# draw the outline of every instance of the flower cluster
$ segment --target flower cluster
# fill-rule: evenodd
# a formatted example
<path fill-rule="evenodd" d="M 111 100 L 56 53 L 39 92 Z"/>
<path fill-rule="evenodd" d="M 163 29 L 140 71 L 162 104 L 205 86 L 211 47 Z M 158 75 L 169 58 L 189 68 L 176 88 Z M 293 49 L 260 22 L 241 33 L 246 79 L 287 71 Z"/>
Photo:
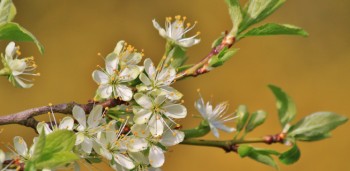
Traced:
<path fill-rule="evenodd" d="M 34 57 L 28 57 L 19 59 L 18 57 L 22 54 L 21 53 L 18 46 L 16 47 L 14 42 L 10 42 L 7 46 L 5 51 L 5 55 L 1 54 L 2 62 L 4 66 L 4 68 L 0 70 L 0 75 L 2 75 L 7 76 L 9 81 L 15 86 L 21 88 L 29 88 L 33 86 L 33 80 L 26 78 L 26 76 L 40 76 L 40 73 L 34 73 L 34 71 L 37 67 L 36 63 L 35 65 Z"/>
<path fill-rule="evenodd" d="M 178 119 L 186 118 L 187 112 L 186 107 L 182 105 L 182 94 L 171 85 L 176 81 L 177 69 L 169 63 L 173 57 L 173 53 L 168 53 L 156 67 L 150 58 L 144 59 L 143 66 L 139 65 L 144 55 L 143 51 L 139 52 L 132 46 L 123 41 L 119 41 L 113 51 L 105 57 L 105 67 L 100 67 L 92 73 L 93 80 L 99 85 L 94 99 L 100 101 L 111 99 L 118 99 L 122 104 L 110 109 L 96 104 L 88 114 L 81 106 L 74 106 L 72 111 L 73 117 L 63 117 L 58 124 L 50 103 L 49 122 L 41 122 L 37 124 L 37 132 L 46 136 L 58 130 L 67 130 L 75 134 L 75 143 L 72 151 L 81 158 L 87 159 L 101 156 L 108 160 L 111 167 L 117 170 L 150 170 L 159 168 L 164 164 L 166 148 L 181 143 L 185 138 L 185 133 L 179 130 Z M 175 21 L 171 24 L 171 18 L 167 18 L 165 30 L 160 27 L 157 22 L 153 21 L 154 25 L 167 40 L 181 47 L 189 47 L 200 42 L 195 38 L 198 34 L 189 38 L 184 38 L 185 34 L 193 28 L 188 24 L 184 28 L 185 17 L 176 16 Z M 202 98 L 194 104 L 213 132 L 218 138 L 218 128 L 230 133 L 235 129 L 226 127 L 223 123 L 233 119 L 232 115 L 223 116 L 228 103 L 219 104 L 214 110 L 209 101 L 206 106 Z M 35 64 L 28 65 L 29 59 L 12 59 L 17 49 L 11 42 L 7 47 L 5 57 L 6 65 L 11 70 L 11 75 L 20 85 L 25 86 L 20 75 L 25 73 L 30 67 L 35 68 Z M 16 161 L 15 166 L 20 166 L 31 160 L 38 138 L 34 138 L 34 143 L 29 150 L 22 137 L 15 137 L 14 146 L 11 150 L 10 161 Z M 4 153 L 0 150 L 0 164 L 5 160 Z"/>

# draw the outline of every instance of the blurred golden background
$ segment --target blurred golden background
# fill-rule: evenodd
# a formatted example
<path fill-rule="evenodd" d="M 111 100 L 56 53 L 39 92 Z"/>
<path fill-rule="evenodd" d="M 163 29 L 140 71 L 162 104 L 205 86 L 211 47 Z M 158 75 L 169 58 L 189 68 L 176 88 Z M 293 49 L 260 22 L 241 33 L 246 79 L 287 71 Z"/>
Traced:
<path fill-rule="evenodd" d="M 33 43 L 20 43 L 23 56 L 35 56 L 42 76 L 38 77 L 33 88 L 24 90 L 12 87 L 5 78 L 0 78 L 0 114 L 4 115 L 39 106 L 73 101 L 84 103 L 93 97 L 97 85 L 92 81 L 91 74 L 97 64 L 103 64 L 103 59 L 96 54 L 99 52 L 104 55 L 112 51 L 117 41 L 122 39 L 140 49 L 144 49 L 147 57 L 157 60 L 163 55 L 164 41 L 153 27 L 151 21 L 154 17 L 162 23 L 165 17 L 179 14 L 187 16 L 190 21 L 200 21 L 195 30 L 201 31 L 202 42 L 189 50 L 190 63 L 198 61 L 209 52 L 212 41 L 223 31 L 230 29 L 231 25 L 224 0 L 178 0 L 174 1 L 156 0 L 107 0 L 101 1 L 83 0 L 69 0 L 51 1 L 37 0 L 25 1 L 15 1 L 18 12 L 15 20 L 34 34 L 44 44 L 46 51 L 44 55 L 40 54 Z M 189 108 L 188 119 L 181 121 L 185 128 L 195 127 L 200 120 L 191 117 L 195 112 L 193 104 L 198 97 L 196 89 L 200 88 L 204 97 L 208 99 L 213 95 L 214 102 L 229 100 L 231 106 L 230 111 L 234 111 L 239 104 L 247 104 L 251 112 L 262 108 L 270 114 L 267 122 L 247 137 L 255 137 L 278 133 L 280 129 L 275 108 L 275 100 L 266 85 L 270 83 L 280 86 L 291 95 L 298 107 L 298 119 L 315 111 L 333 111 L 350 117 L 349 111 L 350 83 L 350 36 L 349 31 L 350 1 L 302 0 L 290 0 L 265 22 L 289 23 L 305 28 L 310 34 L 309 38 L 282 36 L 248 38 L 235 45 L 242 50 L 222 67 L 208 74 L 192 79 L 188 79 L 177 83 L 176 87 L 185 94 L 185 105 Z M 166 156 L 165 171 L 188 170 L 210 171 L 215 170 L 240 170 L 261 171 L 274 169 L 247 159 L 241 159 L 234 153 L 226 154 L 220 149 L 179 145 L 171 149 Z M 350 170 L 348 155 L 350 148 L 349 125 L 348 123 L 334 131 L 333 138 L 314 143 L 300 143 L 302 154 L 300 161 L 291 166 L 280 166 L 283 171 L 306 170 L 326 171 L 331 170 Z M 2 142 L 11 142 L 14 135 L 22 135 L 29 143 L 35 134 L 31 129 L 15 125 L 8 125 L 0 135 Z M 270 148 L 282 150 L 288 149 L 281 145 L 274 145 Z M 232 134 L 220 133 L 222 139 L 231 138 Z M 100 164 L 98 170 L 107 170 L 106 164 Z M 3 53 L 6 43 L 1 41 L 0 48 Z M 204 138 L 214 138 L 211 134 Z M 89 170 L 83 166 L 83 170 Z"/>

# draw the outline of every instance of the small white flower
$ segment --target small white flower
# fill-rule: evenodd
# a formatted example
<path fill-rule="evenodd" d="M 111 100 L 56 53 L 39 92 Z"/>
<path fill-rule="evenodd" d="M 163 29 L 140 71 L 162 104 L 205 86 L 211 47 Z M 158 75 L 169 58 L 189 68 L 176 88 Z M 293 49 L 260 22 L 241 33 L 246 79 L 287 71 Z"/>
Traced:
<path fill-rule="evenodd" d="M 237 117 L 233 115 L 235 114 L 231 114 L 225 115 L 225 114 L 228 108 L 228 104 L 227 102 L 223 102 L 219 104 L 213 109 L 213 107 L 209 101 L 208 100 L 206 106 L 202 97 L 195 102 L 195 107 L 199 112 L 202 116 L 208 123 L 212 132 L 213 132 L 214 136 L 218 138 L 219 134 L 218 129 L 222 130 L 226 132 L 231 132 L 235 131 L 235 128 L 231 128 L 226 126 L 224 123 L 231 121 Z"/>
<path fill-rule="evenodd" d="M 22 88 L 29 88 L 33 86 L 32 81 L 23 77 L 24 76 L 38 76 L 41 74 L 39 73 L 33 73 L 37 66 L 34 61 L 34 57 L 28 57 L 20 59 L 18 59 L 19 54 L 20 56 L 19 47 L 16 47 L 14 42 L 10 42 L 7 46 L 5 52 L 5 56 L 2 56 L 2 61 L 5 67 L 2 71 L 6 73 L 3 73 L 8 76 L 8 79 L 14 86 Z"/>
<path fill-rule="evenodd" d="M 90 155 L 93 145 L 93 139 L 96 134 L 101 131 L 103 130 L 100 126 L 104 121 L 102 115 L 102 108 L 104 108 L 100 105 L 96 105 L 91 111 L 86 122 L 86 115 L 84 110 L 79 106 L 74 106 L 72 113 L 73 113 L 73 117 L 78 121 L 79 125 L 76 129 L 78 131 L 75 145 L 81 145 L 82 150 L 86 153 Z"/>
<path fill-rule="evenodd" d="M 137 66 L 138 67 L 137 65 L 141 60 L 144 55 L 143 52 L 140 53 L 136 51 L 136 49 L 132 46 L 127 44 L 125 41 L 122 40 L 118 42 L 114 50 L 110 55 L 116 55 L 119 60 L 119 66 L 120 64 L 121 68 L 126 67 L 133 67 Z"/>
<path fill-rule="evenodd" d="M 139 77 L 141 81 L 143 84 L 137 86 L 139 87 L 137 87 L 139 91 L 148 91 L 155 92 L 159 91 L 159 94 L 164 95 L 166 95 L 167 98 L 171 100 L 177 100 L 181 99 L 183 95 L 178 91 L 170 86 L 174 81 L 176 77 L 176 70 L 172 67 L 171 66 L 165 67 L 160 71 L 158 73 L 151 59 L 147 58 L 146 60 L 145 58 L 144 65 L 146 74 L 142 73 L 141 73 Z"/>
<path fill-rule="evenodd" d="M 42 128 L 43 129 L 45 134 L 49 134 L 53 132 L 53 131 L 57 129 L 61 130 L 65 129 L 66 130 L 73 130 L 74 125 L 74 121 L 73 118 L 69 117 L 64 117 L 61 121 L 59 125 L 58 124 L 58 128 L 57 125 L 51 125 L 51 129 L 50 127 L 47 123 L 43 122 L 38 123 L 36 129 L 39 134 L 42 132 Z"/>
<path fill-rule="evenodd" d="M 111 54 L 106 57 L 105 65 L 106 69 L 96 70 L 91 74 L 94 80 L 99 86 L 97 93 L 100 97 L 105 98 L 109 98 L 111 97 L 116 98 L 120 97 L 124 101 L 130 101 L 132 97 L 132 89 L 125 84 L 136 79 L 142 70 L 141 68 L 135 65 L 131 65 L 123 68 L 119 67 L 120 60 L 115 54 Z"/>
<path fill-rule="evenodd" d="M 122 166 L 124 168 L 129 169 L 129 170 L 134 168 L 135 166 L 133 161 L 129 156 L 127 152 L 126 142 L 127 142 L 125 138 L 122 138 L 121 134 L 126 124 L 126 121 L 124 124 L 117 132 L 115 128 L 116 126 L 116 122 L 115 121 L 111 121 L 107 126 L 106 131 L 98 134 L 97 141 L 94 142 L 94 150 L 99 154 L 104 157 L 108 160 L 114 160 L 118 165 L 114 167 Z"/>
<path fill-rule="evenodd" d="M 164 152 L 161 148 L 156 145 L 159 143 L 166 147 L 173 146 L 178 144 L 184 140 L 185 134 L 182 132 L 177 130 L 173 130 L 169 129 L 163 133 L 161 137 L 152 137 L 148 129 L 146 124 L 136 124 L 132 126 L 131 130 L 133 134 L 133 137 L 146 140 L 147 145 L 145 146 L 149 146 L 148 161 L 143 158 L 143 161 L 139 159 L 138 161 L 142 161 L 144 162 L 139 162 L 139 167 L 143 167 L 149 163 L 152 167 L 157 168 L 161 167 L 164 163 L 165 159 Z M 128 144 L 130 145 L 128 146 L 139 146 L 142 144 L 141 143 L 137 142 L 133 142 Z M 136 158 L 141 158 L 145 155 L 142 153 L 136 153 L 138 157 Z"/>
<path fill-rule="evenodd" d="M 200 39 L 196 39 L 196 38 L 200 33 L 201 32 L 197 32 L 194 36 L 186 38 L 185 35 L 187 33 L 194 28 L 197 22 L 196 21 L 192 27 L 190 23 L 187 23 L 185 28 L 185 24 L 186 16 L 182 17 L 178 14 L 176 17 L 175 15 L 175 19 L 172 23 L 172 19 L 171 17 L 167 17 L 165 23 L 165 28 L 162 28 L 155 19 L 152 21 L 154 26 L 159 32 L 161 36 L 178 45 L 186 48 L 198 44 L 200 41 Z"/>
<path fill-rule="evenodd" d="M 148 123 L 148 128 L 153 136 L 156 137 L 163 135 L 164 125 L 170 129 L 170 127 L 167 122 L 169 121 L 176 125 L 173 119 L 185 118 L 187 114 L 187 109 L 183 105 L 179 104 L 175 104 L 167 100 L 164 95 L 159 95 L 155 97 L 140 93 L 136 93 L 134 96 L 135 101 L 141 106 L 133 106 L 133 113 L 135 114 L 134 119 L 135 124 L 143 124 Z"/>

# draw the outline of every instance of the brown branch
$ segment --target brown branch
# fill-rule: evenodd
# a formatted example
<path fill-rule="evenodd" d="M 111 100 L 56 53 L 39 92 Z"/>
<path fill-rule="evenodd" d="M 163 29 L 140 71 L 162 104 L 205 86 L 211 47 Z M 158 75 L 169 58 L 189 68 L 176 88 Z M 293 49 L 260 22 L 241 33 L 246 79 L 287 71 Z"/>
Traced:
<path fill-rule="evenodd" d="M 103 106 L 104 108 L 107 107 L 111 108 L 112 107 L 116 106 L 116 105 L 124 103 L 125 102 L 115 99 L 111 99 L 103 102 L 97 103 L 90 102 L 86 104 L 79 104 L 75 102 L 66 103 L 49 106 L 44 106 L 30 109 L 16 113 L 3 116 L 0 116 L 0 125 L 17 124 L 33 128 L 35 129 L 35 128 L 38 123 L 39 122 L 34 119 L 34 117 L 39 115 L 46 114 L 51 111 L 51 107 L 53 112 L 57 113 L 66 114 L 72 114 L 72 111 L 73 107 L 77 105 L 83 108 L 86 113 L 90 113 L 94 105 L 99 104 Z"/>
<path fill-rule="evenodd" d="M 223 141 L 215 140 L 192 139 L 186 139 L 182 142 L 179 144 L 188 145 L 203 146 L 210 147 L 214 147 L 223 149 L 226 152 L 237 152 L 237 150 L 239 146 L 239 144 L 243 144 L 260 143 L 269 144 L 280 143 L 284 143 L 285 135 L 286 134 L 281 133 L 279 134 L 273 135 L 269 135 L 262 138 L 251 139 L 241 140 L 227 140 Z"/>
<path fill-rule="evenodd" d="M 212 49 L 208 55 L 199 62 L 190 68 L 187 69 L 181 72 L 176 75 L 176 80 L 180 80 L 184 78 L 192 76 L 193 77 L 206 73 L 210 71 L 208 68 L 209 66 L 209 62 L 212 57 L 218 54 L 226 47 L 230 48 L 231 47 L 232 47 L 235 42 L 235 37 L 233 37 L 230 35 L 226 35 L 223 39 L 221 43 Z"/>

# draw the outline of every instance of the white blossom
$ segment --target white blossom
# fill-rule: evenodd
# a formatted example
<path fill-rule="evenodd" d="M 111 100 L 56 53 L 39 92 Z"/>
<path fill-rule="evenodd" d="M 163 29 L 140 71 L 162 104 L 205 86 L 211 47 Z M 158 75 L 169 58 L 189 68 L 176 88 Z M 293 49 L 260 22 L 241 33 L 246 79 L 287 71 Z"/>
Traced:
<path fill-rule="evenodd" d="M 97 91 L 97 95 L 98 95 L 102 98 L 116 98 L 120 97 L 124 101 L 131 101 L 133 93 L 131 88 L 127 86 L 127 83 L 136 79 L 139 75 L 142 70 L 142 67 L 139 67 L 132 62 L 133 60 L 124 60 L 124 64 L 128 66 L 120 67 L 122 59 L 120 59 L 119 56 L 121 52 L 117 53 L 112 53 L 107 56 L 105 60 L 105 69 L 95 70 L 92 74 L 93 79 L 99 86 Z M 133 55 L 134 58 L 137 55 Z"/>
<path fill-rule="evenodd" d="M 14 86 L 22 88 L 29 88 L 33 86 L 32 82 L 34 80 L 30 80 L 24 77 L 25 76 L 38 76 L 41 74 L 39 73 L 34 73 L 34 71 L 37 67 L 36 63 L 35 65 L 34 57 L 28 57 L 20 59 L 18 58 L 20 54 L 19 49 L 19 47 L 16 47 L 14 42 L 10 42 L 7 46 L 5 52 L 5 56 L 2 56 L 2 61 L 5 67 L 6 68 L 2 69 L 3 74 L 8 76 L 8 79 Z"/>
<path fill-rule="evenodd" d="M 144 60 L 145 73 L 141 73 L 139 77 L 142 83 L 142 84 L 138 85 L 137 87 L 139 91 L 145 91 L 154 92 L 162 95 L 166 95 L 167 98 L 171 100 L 177 100 L 181 99 L 183 95 L 178 91 L 170 86 L 174 81 L 176 77 L 176 71 L 173 67 L 169 66 L 167 67 L 163 67 L 163 69 L 158 72 L 157 71 L 151 59 L 148 58 Z"/>
<path fill-rule="evenodd" d="M 187 114 L 187 109 L 183 105 L 179 104 L 175 104 L 167 100 L 164 95 L 159 95 L 155 97 L 141 93 L 137 93 L 133 96 L 135 100 L 139 106 L 134 106 L 133 111 L 135 115 L 134 118 L 134 122 L 137 124 L 143 124 L 147 123 L 148 128 L 153 136 L 157 137 L 162 135 L 164 130 L 164 125 L 170 129 L 170 127 L 166 121 L 171 121 L 171 123 L 176 124 L 173 119 L 185 118 Z"/>
<path fill-rule="evenodd" d="M 180 46 L 185 48 L 190 47 L 199 43 L 200 39 L 195 38 L 201 33 L 199 31 L 198 33 L 191 37 L 185 37 L 186 32 L 187 33 L 194 28 L 197 22 L 196 21 L 192 27 L 190 23 L 185 24 L 186 17 L 181 17 L 180 15 L 176 15 L 178 16 L 175 16 L 175 20 L 173 22 L 171 17 L 167 17 L 165 23 L 165 28 L 161 27 L 156 20 L 153 20 L 153 24 L 155 28 L 159 31 L 159 34 L 163 37 L 176 44 Z"/>
<path fill-rule="evenodd" d="M 212 132 L 213 132 L 214 136 L 218 138 L 219 134 L 218 129 L 222 130 L 226 132 L 231 132 L 235 131 L 235 128 L 231 128 L 226 126 L 225 123 L 231 121 L 236 118 L 233 113 L 231 114 L 227 114 L 226 116 L 226 112 L 228 108 L 228 104 L 227 102 L 223 102 L 219 104 L 213 109 L 212 105 L 209 100 L 205 105 L 205 103 L 202 97 L 195 102 L 195 107 L 199 112 L 201 115 L 208 123 Z"/>
<path fill-rule="evenodd" d="M 82 150 L 86 153 L 89 154 L 91 153 L 93 145 L 93 143 L 95 135 L 103 129 L 100 125 L 105 122 L 104 121 L 102 115 L 102 106 L 100 105 L 96 105 L 91 111 L 86 122 L 86 115 L 84 110 L 79 106 L 74 106 L 72 113 L 73 113 L 73 117 L 77 120 L 79 124 L 77 128 L 76 127 L 77 133 L 76 141 L 75 145 L 80 145 Z"/>

